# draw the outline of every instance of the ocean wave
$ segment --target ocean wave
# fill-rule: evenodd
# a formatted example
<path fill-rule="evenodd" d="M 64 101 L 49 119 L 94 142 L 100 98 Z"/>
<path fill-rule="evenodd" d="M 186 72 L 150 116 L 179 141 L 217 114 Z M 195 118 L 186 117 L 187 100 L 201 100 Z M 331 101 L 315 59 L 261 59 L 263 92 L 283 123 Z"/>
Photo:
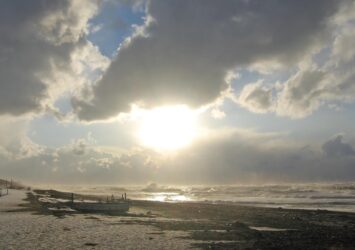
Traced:
<path fill-rule="evenodd" d="M 144 192 L 159 193 L 163 193 L 161 192 L 170 193 L 182 193 L 183 191 L 183 190 L 178 188 L 172 187 L 168 187 L 159 185 L 155 183 L 150 183 L 145 187 L 140 190 Z"/>

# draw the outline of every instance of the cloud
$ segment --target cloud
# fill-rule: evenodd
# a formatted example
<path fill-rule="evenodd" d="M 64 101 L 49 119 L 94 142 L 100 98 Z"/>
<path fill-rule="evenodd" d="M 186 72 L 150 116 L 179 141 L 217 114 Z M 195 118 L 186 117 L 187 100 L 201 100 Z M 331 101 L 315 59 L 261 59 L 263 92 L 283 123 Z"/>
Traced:
<path fill-rule="evenodd" d="M 326 44 L 324 48 L 326 48 L 330 51 L 330 55 L 326 59 L 321 65 L 318 65 L 312 60 L 309 65 L 300 66 L 298 72 L 289 78 L 283 85 L 283 90 L 278 93 L 278 103 L 277 112 L 279 115 L 288 116 L 295 118 L 301 118 L 309 115 L 322 106 L 334 102 L 353 102 L 355 94 L 355 74 L 353 70 L 355 63 L 355 51 L 351 45 L 351 41 L 355 38 L 355 30 L 353 24 L 355 19 L 355 15 L 347 17 L 340 25 L 334 34 L 335 38 L 331 44 Z"/>
<path fill-rule="evenodd" d="M 249 84 L 248 84 L 244 86 L 239 96 L 236 101 L 237 103 L 251 111 L 257 113 L 264 113 L 269 112 L 273 110 L 274 103 L 273 98 L 272 89 L 269 89 L 263 86 L 261 81 L 258 82 Z"/>
<path fill-rule="evenodd" d="M 58 45 L 66 43 L 74 43 L 78 41 L 84 34 L 88 32 L 88 27 L 87 23 L 90 18 L 95 14 L 98 8 L 96 0 L 86 0 L 85 2 L 78 0 L 74 0 L 70 1 L 58 2 L 53 3 L 47 2 L 46 5 L 49 11 L 47 12 L 42 3 L 42 11 L 45 11 L 43 17 L 39 20 L 40 32 L 41 37 L 51 43 Z M 80 9 L 80 13 L 79 15 L 78 9 Z M 49 5 L 53 5 L 49 7 Z M 56 6 L 53 8 L 52 6 Z"/>
<path fill-rule="evenodd" d="M 47 101 L 53 97 L 55 90 L 59 88 L 58 84 L 68 86 L 75 85 L 75 81 L 66 81 L 70 78 L 59 77 L 59 75 L 70 75 L 72 79 L 78 79 L 70 64 L 76 59 L 71 57 L 79 51 L 84 49 L 91 44 L 83 37 L 87 31 L 87 22 L 96 12 L 98 8 L 96 0 L 88 0 L 84 1 L 78 0 L 43 0 L 24 1 L 16 0 L 6 0 L 0 2 L 0 77 L 0 115 L 7 114 L 16 116 L 28 113 L 41 111 L 45 102 L 52 104 L 54 100 Z"/>
<path fill-rule="evenodd" d="M 88 152 L 88 148 L 96 143 L 96 141 L 93 137 L 91 133 L 88 133 L 87 137 L 85 138 L 81 138 L 71 141 L 73 142 L 69 145 L 69 149 L 75 154 L 78 155 L 82 155 L 86 153 L 87 150 Z"/>
<path fill-rule="evenodd" d="M 51 148 L 47 148 L 37 155 L 30 157 L 10 160 L 5 158 L 0 158 L 2 163 L 0 167 L 3 176 L 12 176 L 17 179 L 38 184 L 42 183 L 63 184 L 115 184 L 120 183 L 121 185 L 126 184 L 146 183 L 148 180 L 153 179 L 157 171 L 156 165 L 154 165 L 154 155 L 143 150 L 135 150 L 133 149 L 128 152 L 123 152 L 118 155 L 105 152 L 98 147 L 91 146 L 85 148 L 85 153 L 81 153 L 71 150 L 72 144 L 55 149 Z"/>
<path fill-rule="evenodd" d="M 30 158 L 42 154 L 45 149 L 45 147 L 34 142 L 28 137 L 27 132 L 28 121 L 26 118 L 18 119 L 10 117 L 0 117 L 0 154 L 2 158 L 7 160 L 14 161 L 21 159 Z"/>
<path fill-rule="evenodd" d="M 330 147 L 326 146 L 328 154 L 337 155 L 339 157 L 330 157 L 324 153 L 324 149 L 316 145 L 310 145 L 292 140 L 281 134 L 264 134 L 251 131 L 237 130 L 232 130 L 220 133 L 205 140 L 201 141 L 178 157 L 178 161 L 173 158 L 167 161 L 161 169 L 166 182 L 193 183 L 225 183 L 232 184 L 243 183 L 248 184 L 252 183 L 283 182 L 299 182 L 337 180 L 354 180 L 355 176 L 355 157 L 348 144 L 336 142 Z M 323 145 L 328 145 L 327 142 Z"/>
<path fill-rule="evenodd" d="M 334 44 L 333 51 L 333 55 L 335 59 L 336 60 L 342 62 L 347 62 L 351 61 L 354 57 L 355 55 L 355 49 L 352 43 L 354 41 L 355 37 L 355 27 L 347 27 L 341 34 L 336 37 Z"/>
<path fill-rule="evenodd" d="M 323 144 L 322 148 L 326 156 L 331 157 L 335 157 L 354 156 L 355 154 L 355 152 L 352 146 L 349 144 L 342 142 L 343 138 L 343 136 L 341 135 L 337 135 L 337 136 L 332 139 L 331 139 Z"/>
<path fill-rule="evenodd" d="M 326 73 L 319 70 L 315 70 L 308 69 L 304 70 L 301 70 L 289 79 L 283 86 L 283 90 L 278 93 L 277 111 L 279 115 L 287 116 L 295 118 L 301 118 L 310 114 L 320 106 L 321 97 L 325 94 L 327 86 L 326 78 Z"/>
<path fill-rule="evenodd" d="M 276 99 L 277 103 L 276 112 L 278 115 L 296 118 L 302 118 L 310 115 L 324 105 L 335 103 L 353 102 L 355 95 L 355 74 L 353 70 L 355 63 L 355 53 L 350 49 L 345 48 L 349 42 L 349 38 L 355 34 L 349 33 L 345 34 L 341 33 L 336 38 L 334 43 L 331 48 L 332 52 L 330 58 L 325 62 L 325 66 L 316 66 L 313 62 L 309 65 L 299 67 L 298 71 L 285 82 L 279 85 L 281 90 L 277 93 Z"/>
<path fill-rule="evenodd" d="M 73 99 L 73 105 L 80 119 L 85 120 L 106 119 L 115 116 L 119 113 L 129 111 L 131 103 L 138 103 L 147 107 L 168 104 L 186 104 L 194 107 L 213 102 L 229 85 L 225 80 L 227 72 L 236 68 L 270 60 L 274 62 L 278 61 L 287 65 L 295 62 L 329 34 L 328 20 L 336 11 L 340 1 L 270 1 L 266 2 L 241 0 L 231 2 L 208 0 L 191 1 L 165 0 L 163 1 L 149 1 L 147 7 L 147 16 L 144 26 L 136 28 L 136 32 L 121 45 L 117 56 L 103 76 L 91 89 L 92 95 L 90 99 L 87 95 L 78 96 Z"/>
<path fill-rule="evenodd" d="M 351 145 L 343 142 L 341 136 L 334 137 L 326 142 L 321 147 L 291 140 L 285 134 L 271 133 L 262 133 L 251 130 L 239 129 L 224 129 L 209 132 L 208 136 L 203 137 L 188 148 L 169 155 L 163 155 L 144 148 L 136 148 L 114 153 L 93 144 L 85 148 L 85 153 L 77 153 L 73 148 L 73 143 L 54 149 L 47 147 L 39 153 L 32 156 L 7 160 L 0 155 L 2 163 L 0 168 L 3 175 L 13 176 L 25 181 L 42 183 L 109 184 L 145 184 L 151 181 L 160 183 L 181 184 L 243 184 L 293 181 L 298 182 L 336 180 L 355 180 L 355 154 Z"/>
<path fill-rule="evenodd" d="M 310 115 L 323 106 L 333 106 L 337 103 L 353 102 L 355 98 L 355 75 L 354 71 L 355 61 L 355 51 L 351 43 L 355 38 L 355 31 L 354 26 L 355 16 L 353 11 L 355 8 L 355 3 L 350 1 L 343 1 L 339 11 L 329 20 L 330 26 L 334 28 L 329 30 L 333 35 L 333 39 L 324 39 L 309 55 L 305 55 L 298 63 L 296 69 L 289 76 L 287 80 L 275 83 L 276 94 L 272 97 L 276 103 L 274 111 L 279 115 L 294 118 L 303 118 Z M 260 108 L 259 102 L 246 102 L 245 97 L 240 104 L 253 112 L 260 112 Z M 249 93 L 252 85 L 245 87 L 242 94 Z M 275 69 L 279 74 L 283 69 Z M 257 88 L 267 88 L 261 85 Z"/>

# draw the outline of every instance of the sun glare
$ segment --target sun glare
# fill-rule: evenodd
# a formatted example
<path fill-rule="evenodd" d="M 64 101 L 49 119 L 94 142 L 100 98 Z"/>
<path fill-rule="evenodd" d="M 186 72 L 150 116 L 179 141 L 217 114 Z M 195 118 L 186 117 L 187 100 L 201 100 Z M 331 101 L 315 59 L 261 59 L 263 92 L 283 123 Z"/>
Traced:
<path fill-rule="evenodd" d="M 170 151 L 185 147 L 191 143 L 195 138 L 197 134 L 197 112 L 190 109 L 186 106 L 169 106 L 165 107 L 161 107 L 148 111 L 144 111 L 138 134 L 139 138 L 143 145 L 160 151 Z"/>

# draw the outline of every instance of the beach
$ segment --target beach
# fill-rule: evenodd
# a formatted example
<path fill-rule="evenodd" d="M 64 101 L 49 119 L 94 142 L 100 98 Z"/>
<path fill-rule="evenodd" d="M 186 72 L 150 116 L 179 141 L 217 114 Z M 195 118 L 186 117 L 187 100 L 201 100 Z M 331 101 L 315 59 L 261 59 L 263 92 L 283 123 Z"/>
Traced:
<path fill-rule="evenodd" d="M 180 202 L 176 203 L 136 200 L 132 200 L 130 210 L 127 214 L 115 216 L 102 214 L 86 214 L 64 209 L 55 203 L 43 200 L 44 193 L 53 199 L 60 199 L 60 192 L 46 191 L 40 191 L 10 190 L 9 195 L 0 198 L 0 249 L 354 249 L 355 231 L 355 214 L 322 210 L 311 210 L 253 207 L 230 204 L 215 204 L 200 202 Z"/>
<path fill-rule="evenodd" d="M 10 190 L 9 196 L 0 197 L 0 249 L 109 249 L 185 249 L 190 246 L 191 240 L 178 238 L 187 235 L 176 231 L 160 233 L 162 232 L 153 226 L 135 223 L 129 224 L 126 221 L 129 217 L 125 217 L 123 222 L 121 217 L 113 216 L 95 215 L 77 214 L 73 215 L 55 216 L 49 213 L 45 213 L 38 208 L 29 205 L 29 201 L 23 201 L 27 196 L 26 191 Z"/>

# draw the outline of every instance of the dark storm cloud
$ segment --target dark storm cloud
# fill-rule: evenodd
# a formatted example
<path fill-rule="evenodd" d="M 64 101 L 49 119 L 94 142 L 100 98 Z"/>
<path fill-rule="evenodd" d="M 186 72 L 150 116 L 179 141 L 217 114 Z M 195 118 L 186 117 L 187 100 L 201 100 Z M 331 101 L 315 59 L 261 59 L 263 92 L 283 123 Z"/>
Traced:
<path fill-rule="evenodd" d="M 119 49 L 118 55 L 102 78 L 92 89 L 92 97 L 89 101 L 87 96 L 74 98 L 73 104 L 80 118 L 84 120 L 105 119 L 114 116 L 120 112 L 128 111 L 132 103 L 137 102 L 149 106 L 168 104 L 184 103 L 192 106 L 198 106 L 215 100 L 229 85 L 225 80 L 227 72 L 239 66 L 244 66 L 261 61 L 274 60 L 287 64 L 291 64 L 296 61 L 313 46 L 329 35 L 328 19 L 336 12 L 338 5 L 343 1 L 325 0 L 309 1 L 305 0 L 239 1 L 217 1 L 213 0 L 203 1 L 156 0 L 148 2 L 147 13 L 147 20 L 145 26 L 138 28 L 136 33 Z"/>

